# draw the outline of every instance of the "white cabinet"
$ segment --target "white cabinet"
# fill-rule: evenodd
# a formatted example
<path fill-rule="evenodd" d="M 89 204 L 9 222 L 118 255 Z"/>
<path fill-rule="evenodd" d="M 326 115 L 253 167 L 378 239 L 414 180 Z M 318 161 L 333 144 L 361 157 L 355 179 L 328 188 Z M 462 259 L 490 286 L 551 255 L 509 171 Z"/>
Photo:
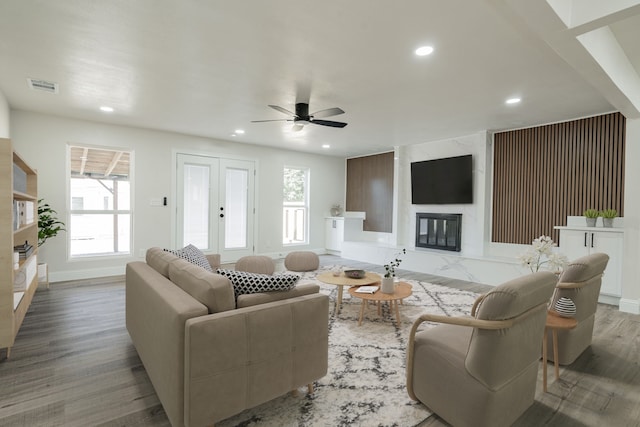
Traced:
<path fill-rule="evenodd" d="M 617 298 L 621 297 L 621 288 L 623 241 L 623 230 L 619 228 L 559 227 L 554 227 L 560 230 L 560 252 L 564 254 L 572 261 L 583 256 L 598 252 L 605 253 L 610 257 L 608 264 L 603 276 L 601 288 L 601 296 L 615 297 L 616 299 L 601 298 L 601 302 L 618 303 Z"/>
<path fill-rule="evenodd" d="M 325 246 L 328 251 L 341 252 L 344 239 L 344 217 L 330 217 L 326 218 L 325 227 L 325 231 L 326 241 Z"/>

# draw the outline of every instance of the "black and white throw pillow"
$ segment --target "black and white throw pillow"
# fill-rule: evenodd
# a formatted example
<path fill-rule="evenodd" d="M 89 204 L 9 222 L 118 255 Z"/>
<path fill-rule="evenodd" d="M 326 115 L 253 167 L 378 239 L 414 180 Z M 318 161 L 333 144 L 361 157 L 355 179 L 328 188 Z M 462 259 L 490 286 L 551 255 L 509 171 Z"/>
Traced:
<path fill-rule="evenodd" d="M 181 249 L 175 250 L 164 249 L 164 250 L 177 256 L 188 261 L 189 262 L 201 267 L 210 272 L 214 272 L 210 265 L 204 253 L 194 245 L 190 244 Z"/>
<path fill-rule="evenodd" d="M 293 288 L 299 279 L 299 275 L 287 274 L 277 274 L 272 275 L 251 273 L 233 270 L 221 269 L 217 269 L 218 274 L 228 277 L 233 284 L 235 296 L 256 293 L 274 291 L 280 291 L 289 290 Z"/>

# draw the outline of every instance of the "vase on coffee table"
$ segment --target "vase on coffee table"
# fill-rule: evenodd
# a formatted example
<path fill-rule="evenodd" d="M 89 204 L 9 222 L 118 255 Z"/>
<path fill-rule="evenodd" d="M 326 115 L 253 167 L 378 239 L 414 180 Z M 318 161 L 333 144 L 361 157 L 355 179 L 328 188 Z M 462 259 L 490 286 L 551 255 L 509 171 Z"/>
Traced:
<path fill-rule="evenodd" d="M 393 294 L 394 292 L 394 277 L 383 277 L 381 281 L 381 292 L 387 294 Z"/>

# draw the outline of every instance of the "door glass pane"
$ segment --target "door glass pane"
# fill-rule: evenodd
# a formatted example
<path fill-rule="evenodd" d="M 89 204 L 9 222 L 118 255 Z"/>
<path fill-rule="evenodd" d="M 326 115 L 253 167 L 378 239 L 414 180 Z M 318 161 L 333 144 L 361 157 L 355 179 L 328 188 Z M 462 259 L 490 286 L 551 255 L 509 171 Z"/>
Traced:
<path fill-rule="evenodd" d="M 245 248 L 247 245 L 248 181 L 248 171 L 244 169 L 238 169 L 226 168 L 225 205 L 225 248 Z"/>
<path fill-rule="evenodd" d="M 209 166 L 203 165 L 184 164 L 184 193 L 183 212 L 184 216 L 183 239 L 184 245 L 192 244 L 202 250 L 209 249 L 209 184 L 210 170 Z"/>

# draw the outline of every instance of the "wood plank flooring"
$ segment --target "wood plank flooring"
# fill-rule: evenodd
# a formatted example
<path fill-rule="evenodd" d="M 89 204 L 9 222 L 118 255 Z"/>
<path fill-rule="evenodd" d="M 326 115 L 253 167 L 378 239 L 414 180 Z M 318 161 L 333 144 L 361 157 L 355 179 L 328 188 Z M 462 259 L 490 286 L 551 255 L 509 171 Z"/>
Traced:
<path fill-rule="evenodd" d="M 38 289 L 12 351 L 11 359 L 6 359 L 6 350 L 0 349 L 0 426 L 170 426 L 166 416 L 126 331 L 124 320 L 124 277 L 53 283 L 49 290 Z M 640 426 L 640 317 L 619 312 L 615 307 L 600 305 L 598 309 L 593 344 L 573 365 L 561 368 L 561 379 L 554 382 L 552 365 L 549 366 L 549 393 L 542 393 L 541 368 L 535 404 L 516 422 L 516 426 Z M 489 290 L 489 286 L 429 275 L 397 270 L 400 277 L 425 281 L 481 293 Z M 382 267 L 346 260 L 333 256 L 321 256 L 322 265 L 339 264 L 383 273 Z M 443 426 L 448 425 L 436 416 L 432 416 L 419 426 Z"/>

